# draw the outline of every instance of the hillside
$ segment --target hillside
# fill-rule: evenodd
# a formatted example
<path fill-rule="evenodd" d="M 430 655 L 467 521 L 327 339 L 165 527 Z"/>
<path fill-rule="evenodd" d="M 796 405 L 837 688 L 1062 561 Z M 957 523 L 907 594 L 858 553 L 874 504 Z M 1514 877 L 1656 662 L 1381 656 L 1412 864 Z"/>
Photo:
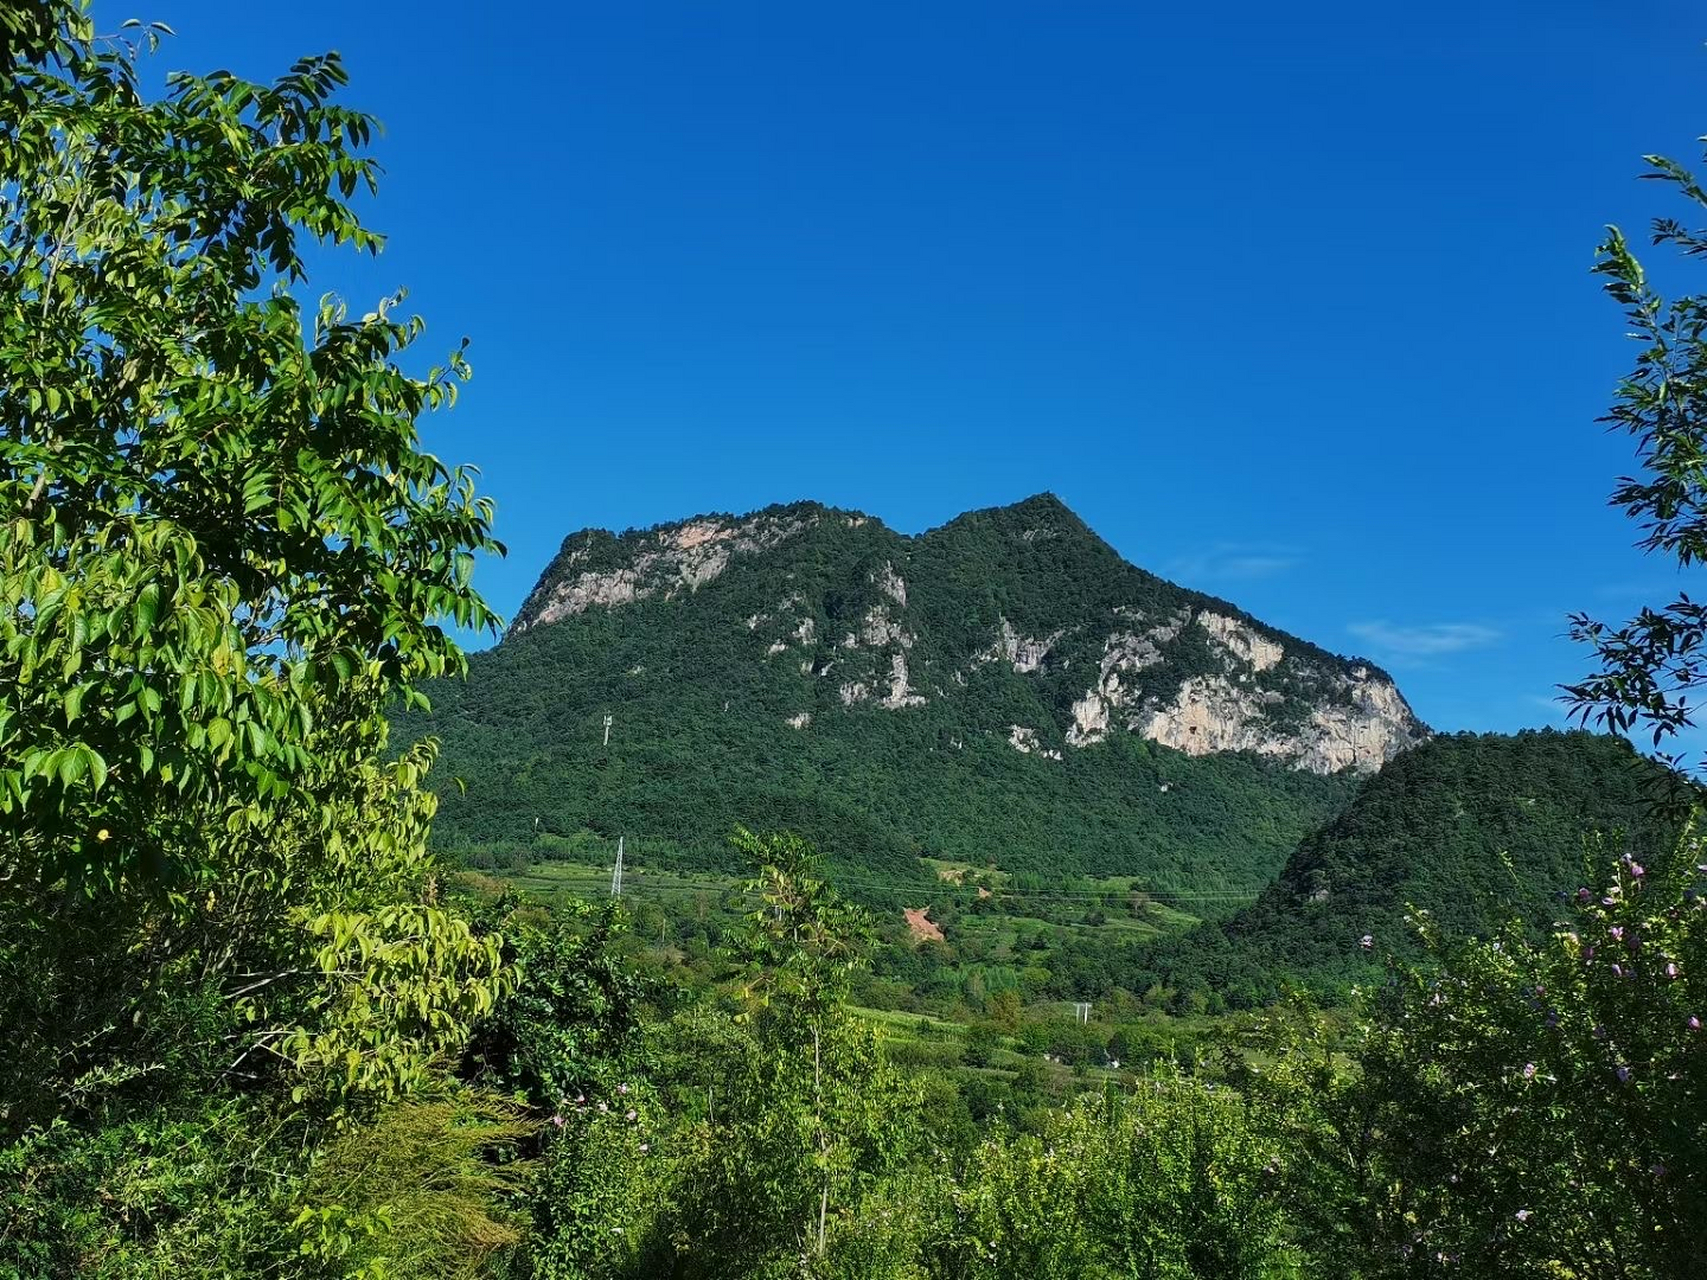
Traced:
<path fill-rule="evenodd" d="M 1338 810 L 1357 780 L 1426 734 L 1387 675 L 1264 625 L 1229 603 L 1171 584 L 1128 563 L 1052 495 L 970 514 L 911 538 L 868 516 L 803 503 L 741 516 L 714 515 L 620 535 L 592 529 L 568 537 L 497 648 L 474 657 L 468 681 L 435 687 L 431 715 L 405 719 L 405 734 L 437 733 L 444 743 L 437 838 L 448 847 L 525 847 L 585 830 L 627 834 L 644 856 L 716 864 L 731 826 L 793 827 L 822 844 L 841 865 L 916 876 L 919 855 L 1039 873 L 1139 874 L 1160 890 L 1254 890 L 1271 878 L 1299 837 Z"/>
<path fill-rule="evenodd" d="M 1542 926 L 1558 918 L 1562 896 L 1604 880 L 1607 865 L 1625 850 L 1640 858 L 1676 833 L 1674 810 L 1661 803 L 1673 777 L 1618 738 L 1584 732 L 1529 731 L 1514 736 L 1463 734 L 1437 737 L 1394 761 L 1364 784 L 1345 811 L 1304 839 L 1259 901 L 1222 923 L 1203 927 L 1162 947 L 1154 960 L 1160 979 L 1169 984 L 1220 991 L 1241 1004 L 1271 998 L 1285 977 L 1323 988 L 1371 978 L 1379 952 L 1410 949 L 1404 917 L 1411 906 L 1426 910 L 1445 928 L 1457 934 L 1484 934 L 1517 917 Z M 1376 942 L 1373 955 L 1366 955 L 1360 941 L 1366 934 Z"/>

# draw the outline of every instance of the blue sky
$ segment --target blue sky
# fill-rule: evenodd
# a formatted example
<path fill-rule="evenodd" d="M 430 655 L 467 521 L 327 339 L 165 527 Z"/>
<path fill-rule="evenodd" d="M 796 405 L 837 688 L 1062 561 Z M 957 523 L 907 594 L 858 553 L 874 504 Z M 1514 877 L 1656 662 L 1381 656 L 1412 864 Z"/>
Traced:
<path fill-rule="evenodd" d="M 1560 721 L 1551 686 L 1583 674 L 1586 658 L 1562 637 L 1570 609 L 1617 617 L 1690 583 L 1630 548 L 1637 531 L 1603 503 L 1631 448 L 1594 424 L 1631 355 L 1617 313 L 1587 273 L 1604 222 L 1636 230 L 1677 206 L 1635 176 L 1646 151 L 1694 159 L 1707 124 L 1707 11 L 1671 0 L 1361 4 L 653 3 L 519 7 L 393 2 L 243 6 L 192 0 L 96 1 L 102 26 L 133 15 L 173 24 L 163 63 L 267 78 L 300 53 L 339 48 L 354 74 L 347 100 L 380 116 L 386 181 L 371 218 L 392 240 L 377 263 L 331 260 L 315 281 L 363 306 L 405 284 L 437 351 L 469 334 L 476 375 L 459 408 L 427 429 L 436 453 L 481 465 L 512 555 L 480 570 L 488 597 L 511 614 L 564 535 L 808 497 L 868 511 L 908 533 L 1045 489 L 1057 492 L 1128 558 L 1331 648 L 1377 659 L 1437 728 L 1505 729 Z M 1668 262 L 1661 277 L 1702 287 Z"/>

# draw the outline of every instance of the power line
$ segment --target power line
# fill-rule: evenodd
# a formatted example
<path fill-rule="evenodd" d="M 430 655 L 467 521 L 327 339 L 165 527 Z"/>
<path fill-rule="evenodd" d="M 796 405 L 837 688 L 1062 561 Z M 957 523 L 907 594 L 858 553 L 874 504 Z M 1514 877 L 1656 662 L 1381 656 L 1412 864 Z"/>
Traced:
<path fill-rule="evenodd" d="M 1254 902 L 1260 892 L 1218 891 L 1197 892 L 1148 890 L 1115 890 L 1105 893 L 1053 890 L 1014 890 L 996 889 L 990 894 L 993 900 L 1044 901 L 1102 903 L 1128 893 L 1139 894 L 1160 905 L 1175 903 L 1203 903 L 1210 904 Z M 613 871 L 611 896 L 619 896 L 620 887 L 636 892 L 659 893 L 680 892 L 728 894 L 743 894 L 748 891 L 738 882 L 651 882 L 645 871 L 620 877 Z M 856 882 L 833 880 L 832 888 L 857 888 L 868 894 L 879 894 L 914 902 L 932 897 L 931 887 L 891 882 Z M 565 890 L 590 889 L 598 882 L 592 875 L 583 880 L 565 877 L 518 875 L 516 879 L 550 882 Z"/>

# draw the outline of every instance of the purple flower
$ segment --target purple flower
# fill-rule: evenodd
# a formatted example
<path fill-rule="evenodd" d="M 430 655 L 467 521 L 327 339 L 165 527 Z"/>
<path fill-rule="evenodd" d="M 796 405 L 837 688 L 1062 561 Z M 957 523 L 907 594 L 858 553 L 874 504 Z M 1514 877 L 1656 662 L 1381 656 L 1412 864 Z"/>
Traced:
<path fill-rule="evenodd" d="M 1592 895 L 1590 890 L 1586 887 L 1581 887 L 1577 892 L 1577 898 L 1579 902 L 1586 903 L 1591 899 Z"/>
<path fill-rule="evenodd" d="M 1522 1070 L 1523 1078 L 1527 1080 L 1534 1078 L 1537 1069 L 1535 1063 L 1531 1062 L 1526 1064 Z"/>
<path fill-rule="evenodd" d="M 1614 977 L 1621 978 L 1625 975 L 1622 965 L 1615 963 L 1611 965 L 1611 971 Z"/>
<path fill-rule="evenodd" d="M 1583 947 L 1582 952 L 1582 957 L 1586 963 L 1593 960 L 1595 952 L 1595 947 L 1591 944 Z"/>
<path fill-rule="evenodd" d="M 1676 978 L 1679 971 L 1677 965 L 1673 962 L 1666 964 L 1665 973 L 1668 978 Z"/>
<path fill-rule="evenodd" d="M 1610 936 L 1615 940 L 1621 940 L 1624 935 L 1624 930 L 1622 926 L 1614 925 L 1609 930 Z"/>
<path fill-rule="evenodd" d="M 1688 1019 L 1686 1025 L 1689 1030 L 1699 1030 L 1702 1025 L 1698 1016 L 1692 1015 Z"/>
<path fill-rule="evenodd" d="M 1667 1170 L 1663 1162 L 1656 1162 L 1650 1168 L 1650 1173 L 1657 1177 L 1665 1177 Z"/>
<path fill-rule="evenodd" d="M 1532 1215 L 1532 1211 L 1525 1209 L 1519 1209 L 1514 1216 L 1520 1222 L 1527 1222 Z"/>
<path fill-rule="evenodd" d="M 1631 1073 L 1629 1067 L 1621 1064 L 1616 1070 L 1616 1074 L 1620 1083 L 1627 1083 L 1630 1078 Z"/>
<path fill-rule="evenodd" d="M 1615 905 L 1615 899 L 1609 896 L 1601 898 L 1601 906 L 1610 907 Z"/>
<path fill-rule="evenodd" d="M 1600 1040 L 1606 1039 L 1607 1033 L 1603 1025 L 1597 1024 L 1592 1030 L 1592 1034 L 1595 1039 Z"/>
<path fill-rule="evenodd" d="M 557 1113 L 553 1118 L 553 1124 L 558 1127 L 563 1127 L 565 1123 L 565 1119 L 563 1115 Z"/>
<path fill-rule="evenodd" d="M 1641 878 L 1645 873 L 1645 868 L 1639 863 L 1632 862 L 1630 866 L 1630 873 L 1632 877 Z"/>

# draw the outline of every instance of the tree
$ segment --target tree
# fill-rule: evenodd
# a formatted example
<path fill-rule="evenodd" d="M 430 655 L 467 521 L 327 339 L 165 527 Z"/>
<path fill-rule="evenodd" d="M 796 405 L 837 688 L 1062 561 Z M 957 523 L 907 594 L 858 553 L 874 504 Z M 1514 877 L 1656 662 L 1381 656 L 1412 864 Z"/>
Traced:
<path fill-rule="evenodd" d="M 1687 295 L 1669 300 L 1656 289 L 1619 228 L 1610 226 L 1594 270 L 1606 278 L 1605 291 L 1624 308 L 1630 336 L 1642 345 L 1631 373 L 1620 384 L 1615 402 L 1603 421 L 1635 438 L 1640 474 L 1621 478 L 1609 500 L 1642 526 L 1641 548 L 1673 559 L 1687 569 L 1707 556 L 1707 296 Z M 1628 622 L 1616 627 L 1579 613 L 1571 617 L 1571 635 L 1593 648 L 1599 669 L 1581 682 L 1562 687 L 1575 716 L 1618 732 L 1637 730 L 1650 734 L 1655 748 L 1695 722 L 1691 693 L 1707 673 L 1707 605 L 1682 592 L 1671 603 L 1645 607 Z M 1698 209 L 1707 208 L 1707 191 L 1684 165 L 1658 155 L 1645 157 L 1649 170 L 1642 176 L 1667 183 Z M 1690 260 L 1707 253 L 1707 233 L 1688 229 L 1675 218 L 1659 217 L 1652 222 L 1652 244 L 1673 246 Z"/>
<path fill-rule="evenodd" d="M 1467 1274 L 1680 1277 L 1700 1271 L 1693 1235 L 1707 1207 L 1707 1087 L 1701 1044 L 1707 942 L 1707 849 L 1692 822 L 1672 841 L 1652 833 L 1618 857 L 1609 852 L 1557 910 L 1551 937 L 1540 942 L 1517 921 L 1492 938 L 1453 940 L 1422 912 L 1415 921 L 1430 963 L 1396 966 L 1353 1053 L 1359 1071 L 1343 1082 L 1279 1053 L 1266 1083 L 1245 1082 L 1253 1094 L 1313 1076 L 1294 1121 L 1295 1145 L 1316 1151 L 1311 1188 L 1357 1225 L 1326 1246 L 1343 1268 L 1361 1264 L 1369 1275 Z M 1644 524 L 1643 546 L 1690 566 L 1707 550 L 1707 298 L 1663 299 L 1613 227 L 1596 264 L 1643 348 L 1605 420 L 1635 436 L 1642 475 L 1620 479 L 1611 501 Z M 1707 674 L 1703 606 L 1684 595 L 1615 629 L 1576 614 L 1571 631 L 1593 647 L 1600 670 L 1564 691 L 1576 714 L 1618 732 L 1643 729 L 1656 747 L 1692 724 L 1691 692 Z M 1706 207 L 1707 192 L 1676 162 L 1648 156 L 1651 174 Z M 1668 772 L 1655 772 L 1661 808 L 1686 813 L 1700 792 Z M 1707 238 L 1661 218 L 1652 237 L 1694 258 L 1707 251 Z"/>
<path fill-rule="evenodd" d="M 424 838 L 436 802 L 420 785 L 432 747 L 388 753 L 385 707 L 464 661 L 442 623 L 491 628 L 497 620 L 470 583 L 476 552 L 502 552 L 471 476 L 421 451 L 417 418 L 452 402 L 469 369 L 459 348 L 439 370 L 406 370 L 423 323 L 399 314 L 400 295 L 357 317 L 332 297 L 304 306 L 307 242 L 378 252 L 352 201 L 376 185 L 371 118 L 333 101 L 346 76 L 336 54 L 302 59 L 272 85 L 173 73 L 162 100 L 143 95 L 137 66 L 166 32 L 133 24 L 104 36 L 72 4 L 54 1 L 8 19 L 0 152 L 0 1004 L 10 1049 L 0 1062 L 0 1142 L 34 1126 L 152 1116 L 235 1091 L 349 1115 L 416 1087 L 507 984 L 498 937 L 480 935 L 440 902 Z"/>
<path fill-rule="evenodd" d="M 835 1274 L 839 1248 L 865 1250 L 876 1224 L 866 1206 L 913 1145 L 916 1093 L 885 1060 L 875 1028 L 846 1009 L 852 979 L 865 962 L 871 937 L 862 913 L 842 900 L 818 872 L 816 858 L 805 842 L 791 835 L 759 836 L 742 830 L 735 842 L 759 867 L 749 889 L 756 903 L 739 955 L 743 968 L 741 1002 L 734 1023 L 718 1017 L 682 1031 L 698 1041 L 692 1055 L 715 1072 L 702 1123 L 689 1126 L 674 1139 L 680 1161 L 675 1202 L 660 1225 L 663 1238 L 681 1241 L 672 1274 L 711 1277 Z"/>
<path fill-rule="evenodd" d="M 752 888 L 759 898 L 747 939 L 748 995 L 760 1043 L 767 1056 L 768 1092 L 778 1102 L 797 1143 L 774 1144 L 775 1154 L 807 1176 L 778 1182 L 784 1204 L 796 1199 L 785 1183 L 812 1185 L 815 1212 L 801 1236 L 819 1256 L 825 1251 L 832 1194 L 852 1188 L 864 1163 L 894 1144 L 896 1114 L 886 1112 L 883 1086 L 889 1083 L 870 1029 L 854 1022 L 845 1011 L 853 974 L 865 963 L 870 944 L 869 928 L 858 911 L 840 899 L 818 873 L 810 849 L 795 836 L 761 838 L 742 829 L 735 838 L 738 847 L 761 866 Z"/>

